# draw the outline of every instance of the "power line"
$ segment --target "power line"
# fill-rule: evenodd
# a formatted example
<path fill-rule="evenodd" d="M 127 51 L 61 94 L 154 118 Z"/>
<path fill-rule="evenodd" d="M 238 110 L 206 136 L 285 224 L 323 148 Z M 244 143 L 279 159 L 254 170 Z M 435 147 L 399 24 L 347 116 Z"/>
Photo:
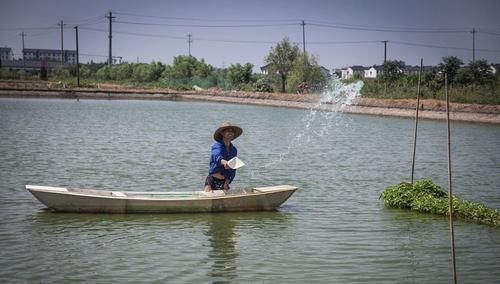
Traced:
<path fill-rule="evenodd" d="M 55 26 L 52 26 L 48 27 L 40 27 L 22 28 L 0 28 L 0 31 L 18 31 L 35 30 L 43 30 L 54 29 L 58 29 L 60 28 Z"/>
<path fill-rule="evenodd" d="M 339 23 L 312 20 L 308 20 L 309 24 L 312 25 L 324 27 L 351 29 L 361 30 L 374 31 L 400 32 L 418 32 L 441 33 L 458 33 L 467 32 L 471 30 L 469 29 L 443 28 L 423 27 L 412 26 L 398 27 L 377 26 L 373 25 L 368 26 L 366 25 L 358 25 Z"/>
<path fill-rule="evenodd" d="M 83 19 L 83 20 L 72 22 L 66 22 L 70 25 L 86 25 L 95 22 L 99 22 L 104 21 L 105 18 L 103 16 L 99 15 L 97 16 L 95 16 Z"/>
<path fill-rule="evenodd" d="M 445 46 L 441 46 L 425 44 L 413 43 L 407 42 L 393 41 L 389 41 L 390 43 L 404 45 L 411 46 L 415 46 L 433 48 L 443 49 L 458 50 L 471 51 L 474 49 L 470 48 L 456 47 Z M 500 53 L 500 50 L 482 49 L 475 49 L 476 51 L 489 52 L 496 52 Z"/>
<path fill-rule="evenodd" d="M 298 23 L 294 23 L 272 24 L 251 24 L 229 25 L 207 25 L 185 24 L 180 24 L 158 23 L 151 23 L 139 22 L 119 21 L 115 21 L 115 23 L 135 25 L 156 26 L 161 26 L 184 27 L 188 27 L 211 28 L 244 28 L 267 27 L 290 26 L 300 25 Z"/>
<path fill-rule="evenodd" d="M 500 36 L 500 32 L 485 31 L 477 30 L 476 28 L 476 33 L 486 34 L 491 35 Z"/>
<path fill-rule="evenodd" d="M 148 15 L 128 13 L 117 12 L 115 11 L 114 13 L 119 15 L 123 15 L 135 17 L 151 18 L 171 20 L 193 21 L 210 22 L 298 22 L 298 20 L 290 19 L 218 19 L 196 18 L 174 17 L 160 16 Z"/>
<path fill-rule="evenodd" d="M 148 37 L 162 38 L 179 39 L 185 40 L 185 37 L 177 36 L 165 35 L 157 34 L 139 33 L 122 31 L 118 31 L 114 30 L 113 33 L 117 34 L 121 34 L 137 36 Z M 108 31 L 106 30 L 94 28 L 79 28 L 82 30 L 94 31 L 99 32 L 103 32 L 107 33 Z"/>
<path fill-rule="evenodd" d="M 323 24 L 311 23 L 308 25 L 319 27 L 329 28 L 342 29 L 350 30 L 367 31 L 390 32 L 401 32 L 408 33 L 406 32 L 415 33 L 465 33 L 471 30 L 445 30 L 421 29 L 395 28 L 367 27 L 359 26 L 343 25 Z"/>
<path fill-rule="evenodd" d="M 209 42 L 237 43 L 250 44 L 275 44 L 280 41 L 268 41 L 246 40 L 220 39 L 191 37 L 193 40 Z M 472 51 L 472 49 L 470 48 L 443 46 L 415 43 L 398 41 L 397 41 L 389 41 L 390 43 L 402 45 L 444 49 Z M 358 44 L 370 44 L 379 43 L 382 41 L 311 41 L 307 44 L 316 45 L 335 45 Z M 187 38 L 184 36 L 178 36 L 155 34 L 138 33 L 121 31 L 114 31 L 114 33 L 121 34 L 129 35 L 146 37 L 165 38 L 181 40 L 185 40 Z M 107 32 L 106 30 L 91 28 L 79 28 L 85 30 L 101 32 Z M 476 49 L 476 51 L 489 52 L 500 52 L 500 50 L 482 49 Z M 297 41 L 293 43 L 299 44 Z"/>
<path fill-rule="evenodd" d="M 204 38 L 192 37 L 192 40 L 211 42 L 239 43 L 260 44 L 275 44 L 280 41 L 263 41 L 243 40 L 221 39 L 214 39 Z M 184 40 L 187 38 L 184 36 L 177 36 L 157 34 L 140 33 L 121 31 L 113 31 L 113 33 L 145 37 L 162 38 L 173 39 Z M 99 32 L 103 32 L 103 33 L 107 32 L 106 30 L 93 28 L 79 28 L 82 30 L 94 31 Z"/>
<path fill-rule="evenodd" d="M 463 33 L 471 31 L 467 28 L 440 28 L 430 27 L 408 26 L 387 26 L 365 25 L 359 25 L 312 20 L 310 19 L 304 19 L 305 22 L 310 25 L 314 25 L 322 27 L 326 27 L 348 29 L 353 29 L 371 31 L 402 32 L 440 33 Z M 277 23 L 284 22 L 291 25 L 297 24 L 300 25 L 302 19 L 220 19 L 198 18 L 175 17 L 137 14 L 135 13 L 115 12 L 115 14 L 134 17 L 182 21 L 217 22 L 234 22 L 247 23 L 251 22 L 266 23 Z M 477 30 L 480 32 L 495 35 L 500 35 L 500 31 Z M 164 23 L 164 25 L 173 25 L 168 23 Z M 210 27 L 212 26 L 208 25 L 206 26 Z"/>
<path fill-rule="evenodd" d="M 375 43 L 379 43 L 382 41 L 308 41 L 308 45 L 309 44 L 323 45 L 321 44 L 329 45 L 333 45 L 340 44 L 338 45 L 347 44 L 356 44 Z"/>
<path fill-rule="evenodd" d="M 198 38 L 194 38 L 198 41 L 215 42 L 235 43 L 256 44 L 275 44 L 279 42 L 280 41 L 260 41 L 244 40 L 240 40 L 222 39 L 216 39 Z"/>

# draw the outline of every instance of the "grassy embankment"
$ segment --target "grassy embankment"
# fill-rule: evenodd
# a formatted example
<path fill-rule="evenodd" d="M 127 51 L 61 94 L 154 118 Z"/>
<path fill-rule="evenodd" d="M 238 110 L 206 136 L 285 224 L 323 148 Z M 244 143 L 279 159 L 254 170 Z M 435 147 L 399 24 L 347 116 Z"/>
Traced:
<path fill-rule="evenodd" d="M 188 78 L 183 80 L 160 80 L 149 82 L 141 82 L 130 80 L 101 80 L 93 78 L 82 78 L 80 81 L 80 88 L 97 88 L 105 84 L 112 85 L 126 89 L 158 89 L 187 90 L 192 89 L 195 85 L 205 89 L 212 88 L 229 91 L 231 89 L 223 78 L 214 76 L 209 78 L 201 79 Z M 385 99 L 415 99 L 417 91 L 417 76 L 406 76 L 392 83 L 385 83 L 380 80 L 364 80 L 364 85 L 361 93 L 362 97 L 368 98 Z M 494 81 L 485 85 L 465 85 L 449 86 L 448 91 L 450 102 L 470 104 L 477 104 L 500 105 L 500 74 L 497 74 Z M 421 99 L 429 99 L 444 100 L 444 90 L 443 86 L 423 82 L 421 85 Z M 64 87 L 69 88 L 76 88 L 76 78 L 69 76 L 49 76 L 49 81 L 52 88 Z M 10 73 L 9 77 L 7 72 L 2 72 L 0 79 L 9 79 L 38 80 L 37 76 L 23 76 L 23 78 L 15 74 Z"/>
<path fill-rule="evenodd" d="M 497 74 L 493 83 L 482 85 L 448 85 L 448 94 L 451 102 L 470 104 L 479 104 L 500 105 L 500 74 Z M 418 81 L 417 77 L 403 78 L 391 84 L 387 84 L 383 82 L 375 80 L 364 80 L 365 85 L 362 90 L 362 97 L 385 99 L 412 99 L 416 98 Z M 429 86 L 429 84 L 421 83 L 421 99 L 428 99 L 444 100 L 444 87 L 436 86 Z"/>

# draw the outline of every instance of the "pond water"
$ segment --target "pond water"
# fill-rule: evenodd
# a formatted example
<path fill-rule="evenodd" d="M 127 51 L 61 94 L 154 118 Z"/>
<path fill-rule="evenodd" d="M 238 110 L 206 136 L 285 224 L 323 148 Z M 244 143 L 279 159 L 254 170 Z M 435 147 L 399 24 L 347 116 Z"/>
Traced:
<path fill-rule="evenodd" d="M 14 282 L 178 282 L 339 283 L 365 282 L 370 283 L 440 283 L 452 281 L 448 218 L 385 208 L 378 196 L 386 187 L 410 179 L 414 121 L 410 119 L 314 112 L 306 110 L 200 102 L 29 99 L 0 98 L 0 280 Z M 24 189 L 24 184 L 144 191 L 201 191 L 206 174 L 213 132 L 220 123 L 228 120 L 244 128 L 244 134 L 234 142 L 246 166 L 239 169 L 232 187 L 292 184 L 300 188 L 277 212 L 151 215 L 60 214 L 50 212 Z M 500 127 L 496 125 L 452 122 L 452 162 L 454 194 L 500 209 Z M 469 283 L 491 283 L 500 280 L 500 229 L 457 220 L 455 231 L 458 282 Z M 421 121 L 419 125 L 415 175 L 417 179 L 428 177 L 447 189 L 446 125 L 444 121 Z"/>

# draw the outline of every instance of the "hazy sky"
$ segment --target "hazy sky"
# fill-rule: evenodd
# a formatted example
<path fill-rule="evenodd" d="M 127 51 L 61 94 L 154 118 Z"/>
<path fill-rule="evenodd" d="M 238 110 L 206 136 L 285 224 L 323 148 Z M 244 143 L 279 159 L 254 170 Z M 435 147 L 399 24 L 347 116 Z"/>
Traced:
<path fill-rule="evenodd" d="M 320 64 L 330 69 L 356 65 L 382 64 L 384 55 L 384 40 L 388 40 L 387 55 L 388 60 L 402 60 L 411 65 L 417 65 L 423 56 L 425 65 L 437 65 L 444 56 L 457 56 L 467 63 L 472 60 L 472 29 L 476 28 L 476 59 L 486 59 L 491 63 L 500 63 L 500 0 L 374 0 L 370 1 L 350 0 L 335 1 L 317 0 L 298 1 L 290 0 L 219 0 L 124 1 L 114 0 L 0 0 L 0 46 L 13 48 L 16 58 L 21 56 L 22 43 L 20 32 L 26 32 L 25 47 L 59 49 L 61 45 L 58 24 L 62 19 L 66 25 L 64 31 L 64 49 L 75 49 L 75 25 L 79 26 L 81 62 L 93 61 L 105 61 L 108 54 L 108 31 L 109 23 L 105 16 L 111 10 L 116 17 L 113 24 L 113 55 L 122 57 L 127 62 L 150 62 L 154 60 L 171 64 L 174 56 L 188 54 L 188 34 L 192 35 L 191 54 L 217 67 L 249 62 L 258 67 L 263 65 L 265 57 L 276 43 L 287 37 L 302 49 L 302 20 L 305 21 L 306 50 L 316 56 Z"/>

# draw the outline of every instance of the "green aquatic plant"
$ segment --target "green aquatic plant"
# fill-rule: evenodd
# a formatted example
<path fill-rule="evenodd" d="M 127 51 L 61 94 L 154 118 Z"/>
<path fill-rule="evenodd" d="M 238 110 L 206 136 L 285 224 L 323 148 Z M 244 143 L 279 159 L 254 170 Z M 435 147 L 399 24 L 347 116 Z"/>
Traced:
<path fill-rule="evenodd" d="M 392 186 L 388 187 L 380 196 L 386 206 L 393 208 L 409 209 L 420 212 L 443 215 L 449 215 L 449 207 L 448 193 L 443 189 L 428 179 L 418 180 L 413 184 L 405 182 Z M 455 217 L 473 222 L 482 223 L 495 226 L 500 226 L 500 214 L 496 209 L 490 208 L 481 204 L 461 199 L 453 195 L 453 209 Z"/>

